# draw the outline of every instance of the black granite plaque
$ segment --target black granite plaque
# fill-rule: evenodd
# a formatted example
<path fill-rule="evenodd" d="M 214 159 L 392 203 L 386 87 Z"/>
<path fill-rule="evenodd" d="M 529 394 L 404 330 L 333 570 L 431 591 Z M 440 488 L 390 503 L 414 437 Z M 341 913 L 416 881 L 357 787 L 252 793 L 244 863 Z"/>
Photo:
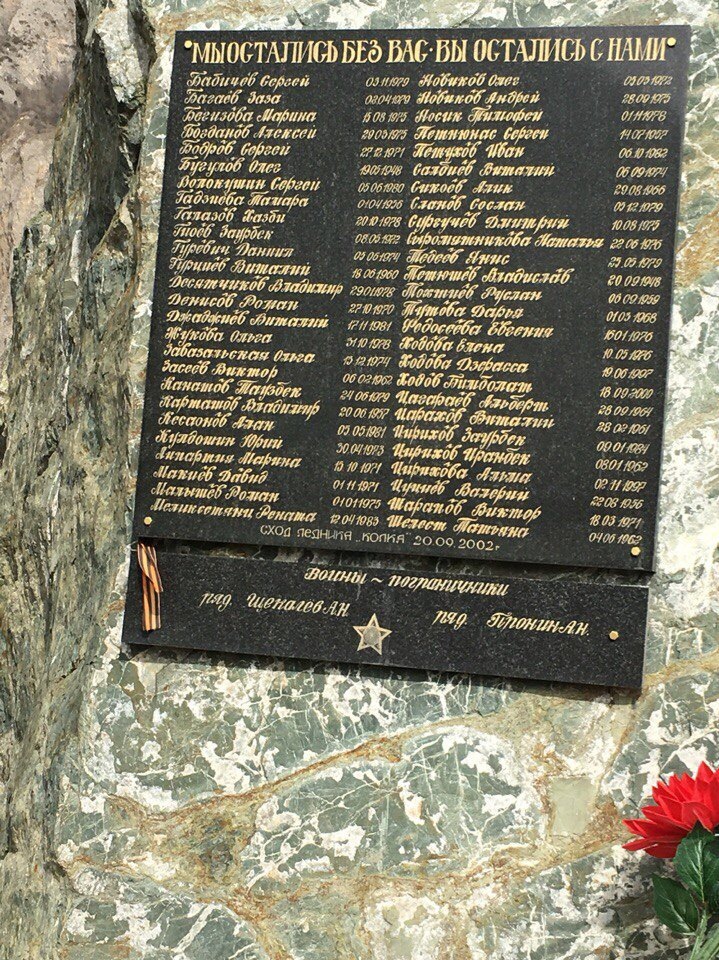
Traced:
<path fill-rule="evenodd" d="M 210 555 L 197 551 L 190 554 L 162 553 L 161 563 L 164 585 L 162 630 L 144 633 L 140 625 L 140 574 L 133 558 L 124 639 L 131 643 L 196 648 L 222 652 L 398 666 L 635 688 L 641 686 L 647 587 L 568 579 L 488 578 L 458 573 L 341 566 L 303 562 L 278 562 Z"/>
<path fill-rule="evenodd" d="M 135 535 L 188 540 L 302 546 L 639 570 L 652 569 L 667 356 L 677 193 L 689 36 L 686 26 L 509 30 L 178 33 L 176 42 L 135 526 Z"/>
<path fill-rule="evenodd" d="M 142 631 L 136 567 L 132 571 L 124 638 L 133 642 L 630 686 L 640 683 L 647 588 L 572 575 L 485 581 L 470 573 L 406 572 L 402 564 L 361 569 L 242 559 L 200 553 L 203 542 L 421 556 L 426 569 L 439 557 L 532 564 L 648 572 L 653 568 L 680 155 L 690 37 L 686 26 L 510 30 L 191 32 L 176 35 L 134 531 L 143 549 L 145 625 L 157 626 L 155 544 L 164 583 L 162 629 Z M 190 556 L 166 548 L 169 541 L 186 541 Z"/>

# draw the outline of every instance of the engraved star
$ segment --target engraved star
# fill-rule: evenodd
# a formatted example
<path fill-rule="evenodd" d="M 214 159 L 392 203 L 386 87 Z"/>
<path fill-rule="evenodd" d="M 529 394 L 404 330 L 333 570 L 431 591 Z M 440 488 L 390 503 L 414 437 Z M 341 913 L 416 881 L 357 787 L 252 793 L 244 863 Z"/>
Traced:
<path fill-rule="evenodd" d="M 392 633 L 392 631 L 381 627 L 378 621 L 376 614 L 373 614 L 367 624 L 362 626 L 356 625 L 352 627 L 359 634 L 360 640 L 357 651 L 365 649 L 372 649 L 381 655 L 383 640 Z"/>

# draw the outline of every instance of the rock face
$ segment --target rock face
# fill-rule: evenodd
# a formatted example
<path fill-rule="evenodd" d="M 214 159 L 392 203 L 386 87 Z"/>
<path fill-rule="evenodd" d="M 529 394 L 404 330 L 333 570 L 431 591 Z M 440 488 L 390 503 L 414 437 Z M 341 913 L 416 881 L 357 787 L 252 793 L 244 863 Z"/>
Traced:
<path fill-rule="evenodd" d="M 0 66 L 0 358 L 4 354 L 11 327 L 11 305 L 9 275 L 13 249 L 20 241 L 25 222 L 41 206 L 43 187 L 47 176 L 55 125 L 69 86 L 72 60 L 75 48 L 75 32 L 72 0 L 4 0 L 0 14 L 0 48 L 2 55 Z"/>
<path fill-rule="evenodd" d="M 275 0 L 248 6 L 192 0 L 82 0 L 79 9 L 77 74 L 56 140 L 45 209 L 26 229 L 13 280 L 15 302 L 0 515 L 0 955 L 10 960 L 548 960 L 683 957 L 683 947 L 652 921 L 647 888 L 654 863 L 622 851 L 620 816 L 631 813 L 662 770 L 719 761 L 718 391 L 719 383 L 717 240 L 717 12 L 710 0 L 638 2 L 419 4 L 337 2 L 294 6 Z M 646 686 L 638 699 L 572 688 L 265 662 L 187 654 L 129 651 L 119 644 L 150 308 L 173 32 L 182 27 L 347 27 L 688 22 L 694 30 L 660 531 L 660 570 L 653 584 Z"/>

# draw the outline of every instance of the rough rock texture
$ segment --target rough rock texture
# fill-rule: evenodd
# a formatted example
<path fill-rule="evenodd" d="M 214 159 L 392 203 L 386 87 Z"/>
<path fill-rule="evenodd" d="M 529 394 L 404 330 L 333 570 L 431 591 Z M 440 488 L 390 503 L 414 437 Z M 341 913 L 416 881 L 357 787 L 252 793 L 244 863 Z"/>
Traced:
<path fill-rule="evenodd" d="M 56 140 L 46 208 L 25 233 L 14 278 L 15 310 L 0 525 L 0 958 L 12 960 L 565 960 L 682 957 L 685 951 L 652 921 L 647 887 L 654 863 L 622 851 L 620 816 L 633 812 L 659 773 L 719 759 L 719 476 L 716 459 L 719 425 L 719 278 L 714 264 L 719 243 L 716 105 L 719 98 L 716 8 L 710 0 L 449 3 L 343 0 L 310 6 L 273 0 L 246 5 L 198 0 L 85 0 L 80 6 L 78 74 Z M 646 689 L 639 700 L 580 689 L 169 653 L 131 651 L 119 645 L 148 326 L 173 30 L 183 27 L 294 27 L 688 22 L 695 27 L 660 529 L 660 571 L 653 584 Z"/>
<path fill-rule="evenodd" d="M 75 49 L 75 31 L 72 0 L 4 0 L 0 7 L 0 368 L 11 328 L 11 304 L 9 278 L 13 248 L 20 242 L 25 224 L 41 205 L 43 187 L 48 173 L 54 129 L 69 87 L 72 60 Z"/>

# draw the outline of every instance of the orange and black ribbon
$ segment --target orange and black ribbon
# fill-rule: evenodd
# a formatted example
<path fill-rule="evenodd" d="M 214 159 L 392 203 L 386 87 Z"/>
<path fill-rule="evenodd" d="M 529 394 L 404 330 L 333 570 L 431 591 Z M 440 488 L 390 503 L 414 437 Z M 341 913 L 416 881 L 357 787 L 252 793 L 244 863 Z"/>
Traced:
<path fill-rule="evenodd" d="M 142 629 L 147 632 L 161 629 L 160 598 L 163 588 L 157 561 L 155 547 L 138 540 L 137 549 L 137 558 L 141 573 L 143 602 L 142 607 Z"/>

